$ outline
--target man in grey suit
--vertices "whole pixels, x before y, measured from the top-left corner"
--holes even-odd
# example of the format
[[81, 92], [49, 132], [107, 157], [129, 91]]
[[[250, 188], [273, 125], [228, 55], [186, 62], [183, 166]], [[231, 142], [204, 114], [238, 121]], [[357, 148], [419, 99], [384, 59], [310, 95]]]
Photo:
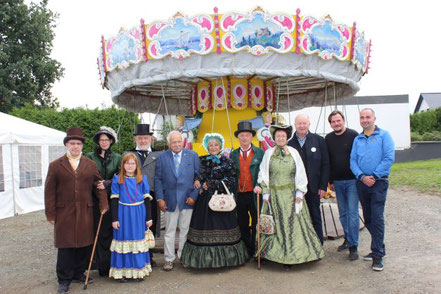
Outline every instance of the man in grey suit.
[[164, 253], [165, 263], [163, 269], [170, 272], [173, 268], [173, 262], [175, 259], [175, 241], [176, 229], [179, 221], [179, 238], [178, 257], [180, 258], [184, 244], [186, 241], [194, 205], [198, 195], [198, 189], [194, 188], [194, 184], [195, 176], [199, 174], [199, 169], [200, 163], [198, 155], [193, 150], [183, 149], [183, 138], [181, 133], [177, 131], [171, 131], [167, 138], [168, 145], [170, 149], [160, 154], [156, 162], [155, 179], [155, 188], [157, 203], [161, 211], [165, 212], [165, 220], [166, 224], [164, 240]]
[[[160, 220], [158, 207], [156, 206], [154, 179], [156, 160], [161, 152], [156, 150], [151, 147], [153, 133], [149, 130], [149, 124], [138, 124], [136, 127], [136, 131], [134, 135], [134, 140], [136, 144], [135, 148], [128, 151], [136, 154], [141, 164], [141, 170], [142, 174], [147, 176], [148, 182], [150, 189], [150, 195], [154, 198], [151, 202], [152, 215], [153, 225], [151, 226], [151, 230], [155, 236], [160, 232]], [[151, 260], [151, 265], [152, 267], [156, 266], [156, 262], [152, 259], [153, 255], [150, 250]]]

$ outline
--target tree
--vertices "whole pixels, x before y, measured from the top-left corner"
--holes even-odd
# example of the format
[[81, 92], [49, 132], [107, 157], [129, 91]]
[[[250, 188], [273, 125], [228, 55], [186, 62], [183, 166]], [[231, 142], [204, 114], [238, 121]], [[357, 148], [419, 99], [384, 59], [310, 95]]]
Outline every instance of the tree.
[[1, 0], [0, 5], [0, 111], [5, 112], [11, 111], [13, 107], [20, 107], [30, 103], [43, 107], [55, 108], [59, 105], [57, 99], [52, 96], [51, 89], [54, 82], [62, 77], [63, 69], [60, 63], [50, 57], [53, 45], [55, 22], [57, 15], [47, 8], [47, 0], [43, 0], [38, 4], [32, 3], [27, 6], [23, 0]]
[[137, 114], [129, 112], [123, 109], [117, 109], [114, 105], [105, 109], [94, 109], [78, 108], [70, 109], [64, 108], [59, 111], [48, 108], [39, 108], [34, 105], [27, 104], [23, 107], [13, 109], [10, 114], [39, 124], [65, 132], [69, 127], [81, 127], [86, 141], [83, 148], [83, 154], [94, 150], [95, 144], [92, 139], [94, 134], [98, 131], [101, 126], [105, 126], [113, 128], [118, 134], [119, 143], [111, 149], [116, 152], [121, 153], [134, 147], [133, 136], [135, 127], [140, 121]]

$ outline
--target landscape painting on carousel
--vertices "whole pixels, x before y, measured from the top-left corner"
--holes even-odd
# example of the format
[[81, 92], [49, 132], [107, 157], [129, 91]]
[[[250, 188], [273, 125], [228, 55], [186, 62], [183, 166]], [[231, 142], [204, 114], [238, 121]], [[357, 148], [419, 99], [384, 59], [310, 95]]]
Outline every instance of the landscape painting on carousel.
[[105, 49], [106, 55], [106, 67], [108, 70], [112, 70], [115, 68], [125, 69], [131, 64], [139, 63], [142, 59], [142, 35], [139, 27], [135, 27], [130, 30], [121, 30], [117, 37], [110, 38], [106, 45]]
[[353, 62], [360, 68], [364, 70], [366, 70], [367, 64], [367, 58], [369, 54], [369, 46], [368, 42], [364, 39], [364, 35], [358, 35], [354, 44], [354, 49], [355, 53]]
[[178, 58], [188, 57], [191, 53], [206, 54], [210, 52], [214, 45], [213, 39], [208, 33], [212, 31], [213, 27], [212, 21], [210, 17], [197, 17], [190, 19], [183, 17], [176, 17], [167, 23], [165, 22], [156, 23], [150, 26], [147, 31], [147, 37], [151, 40], [149, 43], [149, 54], [155, 59], [170, 55], [173, 57]]
[[295, 23], [291, 16], [287, 15], [268, 15], [261, 12], [255, 12], [250, 15], [234, 14], [228, 14], [223, 16], [221, 23], [222, 30], [227, 32], [222, 39], [223, 47], [230, 52], [236, 52], [245, 49], [256, 55], [267, 53], [270, 49], [281, 53], [286, 52], [293, 48], [294, 42], [291, 33], [295, 27]]
[[330, 19], [326, 19], [321, 21], [311, 17], [305, 17], [303, 20], [301, 25], [304, 35], [301, 42], [302, 49], [308, 54], [317, 53], [322, 59], [329, 59], [334, 57], [340, 60], [348, 59], [349, 49], [350, 32], [349, 28], [343, 25], [334, 25]]

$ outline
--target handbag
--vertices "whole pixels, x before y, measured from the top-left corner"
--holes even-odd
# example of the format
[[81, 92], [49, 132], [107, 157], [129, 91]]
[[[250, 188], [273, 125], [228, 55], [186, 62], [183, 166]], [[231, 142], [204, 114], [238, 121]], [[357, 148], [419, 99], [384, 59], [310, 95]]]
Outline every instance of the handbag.
[[225, 189], [226, 193], [227, 194], [218, 194], [217, 189], [215, 192], [212, 196], [208, 204], [210, 209], [213, 211], [222, 212], [228, 212], [232, 211], [236, 207], [236, 203], [234, 197], [234, 196], [229, 190], [223, 181], [221, 181]]
[[[275, 233], [275, 224], [274, 219], [272, 213], [271, 206], [269, 202], [270, 201], [265, 201], [263, 205], [262, 206], [260, 215], [259, 219], [260, 219], [259, 223], [260, 223], [259, 229], [262, 234], [271, 235]], [[268, 214], [264, 214], [263, 211], [265, 202], [268, 203]]]
[[145, 234], [145, 240], [149, 249], [154, 248], [155, 246], [155, 238], [153, 232], [148, 228]]

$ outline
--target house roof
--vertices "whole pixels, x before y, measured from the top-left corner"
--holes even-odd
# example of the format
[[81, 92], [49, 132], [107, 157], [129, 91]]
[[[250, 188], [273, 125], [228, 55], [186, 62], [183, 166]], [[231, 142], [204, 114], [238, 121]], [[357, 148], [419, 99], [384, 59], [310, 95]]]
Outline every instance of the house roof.
[[441, 93], [421, 93], [420, 95], [414, 111], [414, 113], [420, 112], [419, 111], [423, 101], [425, 101], [429, 107], [429, 109], [435, 109], [439, 107], [441, 107]]

